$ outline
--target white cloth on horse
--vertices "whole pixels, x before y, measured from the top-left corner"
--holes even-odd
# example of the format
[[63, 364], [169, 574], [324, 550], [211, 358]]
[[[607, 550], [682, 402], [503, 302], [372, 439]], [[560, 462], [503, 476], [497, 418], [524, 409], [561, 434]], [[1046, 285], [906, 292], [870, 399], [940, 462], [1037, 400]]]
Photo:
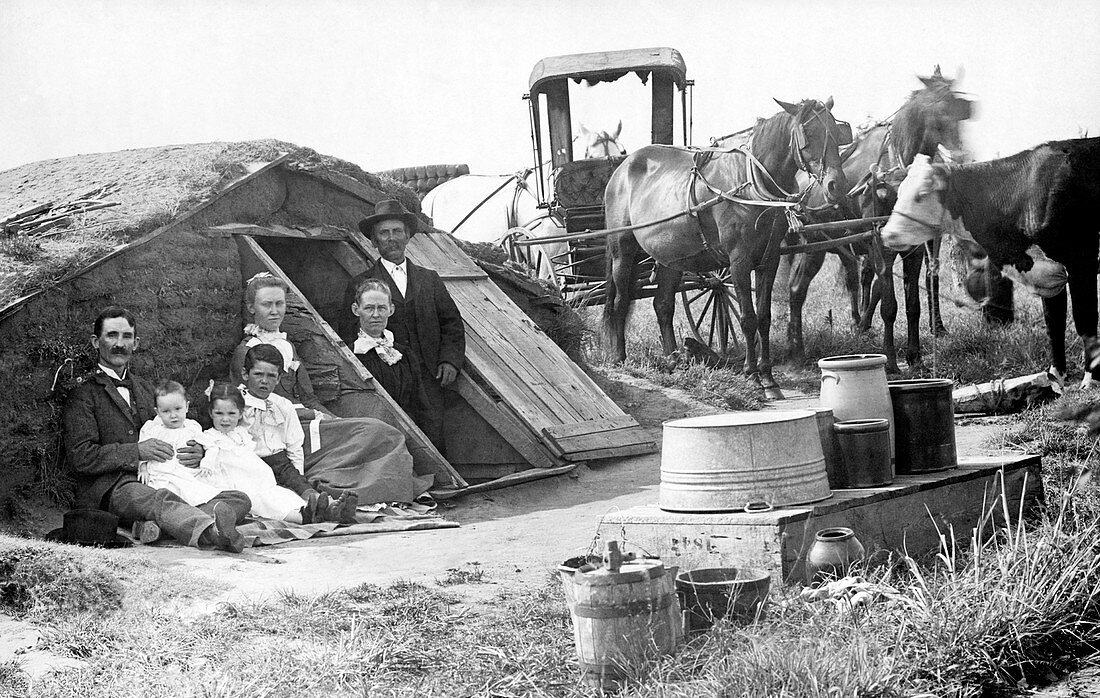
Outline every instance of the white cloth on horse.
[[284, 360], [283, 371], [296, 371], [301, 362], [294, 359], [294, 346], [288, 341], [286, 332], [275, 332], [266, 330], [255, 324], [247, 324], [244, 329], [244, 333], [252, 338], [246, 341], [246, 346], [250, 347], [260, 344], [269, 344], [278, 349]]

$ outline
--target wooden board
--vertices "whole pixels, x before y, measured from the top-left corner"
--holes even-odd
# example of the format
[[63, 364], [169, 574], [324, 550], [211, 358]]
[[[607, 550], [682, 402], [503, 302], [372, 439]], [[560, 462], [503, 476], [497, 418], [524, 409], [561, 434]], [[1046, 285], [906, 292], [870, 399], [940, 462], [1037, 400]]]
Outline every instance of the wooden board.
[[[413, 421], [397, 404], [381, 385], [377, 384], [362, 364], [283, 271], [260, 246], [257, 242], [247, 235], [238, 236], [243, 249], [272, 274], [284, 280], [296, 298], [308, 311], [336, 350], [355, 372], [366, 382], [370, 383], [389, 410], [391, 418], [405, 435], [418, 472], [431, 472], [439, 478], [436, 485], [464, 487], [468, 484], [452, 467]], [[246, 264], [246, 258], [242, 253], [242, 272]]]
[[957, 469], [898, 479], [891, 487], [833, 491], [832, 497], [814, 505], [782, 508], [766, 512], [683, 513], [663, 511], [653, 504], [607, 514], [599, 525], [599, 535], [609, 539], [622, 539], [682, 569], [709, 567], [754, 567], [770, 571], [777, 582], [801, 580], [802, 562], [818, 530], [839, 525], [853, 529], [867, 550], [885, 549], [903, 551], [915, 555], [937, 549], [940, 533], [964, 538], [997, 500], [1002, 474], [1011, 516], [1016, 517], [1022, 501], [1029, 505], [1043, 500], [1040, 457], [1013, 455], [996, 458], [962, 459]]
[[[499, 429], [521, 424], [528, 437], [511, 442], [521, 451], [534, 457], [530, 439], [540, 443], [538, 450], [544, 453], [538, 467], [550, 467], [546, 459], [558, 462], [617, 457], [657, 451], [655, 444], [633, 418], [623, 412], [535, 323], [460, 250], [450, 235], [418, 234], [411, 239], [406, 253], [414, 263], [438, 270], [463, 317], [466, 328], [466, 373], [472, 384], [477, 385], [507, 418], [490, 411], [482, 414]], [[349, 238], [365, 254], [375, 260], [377, 252], [359, 231], [349, 231]], [[567, 425], [577, 429], [571, 441], [571, 432], [558, 431]]]
[[462, 371], [455, 385], [456, 390], [466, 401], [483, 418], [534, 468], [548, 468], [557, 467], [563, 464], [519, 421], [511, 411], [504, 408], [487, 394], [478, 384], [471, 380], [468, 374]]
[[652, 441], [639, 441], [637, 433], [638, 423], [628, 415], [619, 416], [545, 428], [543, 432], [556, 452], [571, 460], [584, 460], [600, 458], [602, 453], [610, 451], [621, 451], [621, 455], [635, 455], [656, 450], [656, 443]]

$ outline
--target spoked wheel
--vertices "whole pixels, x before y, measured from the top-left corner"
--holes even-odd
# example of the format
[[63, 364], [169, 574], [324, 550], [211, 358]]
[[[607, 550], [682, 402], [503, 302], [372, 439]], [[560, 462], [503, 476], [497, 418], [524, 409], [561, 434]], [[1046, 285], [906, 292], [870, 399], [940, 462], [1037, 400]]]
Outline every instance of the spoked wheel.
[[512, 263], [524, 269], [528, 275], [534, 278], [540, 278], [541, 259], [542, 251], [539, 246], [518, 246], [514, 242], [530, 239], [529, 231], [522, 227], [513, 227], [508, 230], [498, 243], [505, 252]]
[[740, 345], [736, 335], [740, 327], [739, 311], [735, 292], [728, 268], [717, 271], [684, 275], [680, 297], [692, 334], [696, 340], [709, 347], [721, 356], [729, 355], [731, 347], [739, 351]]

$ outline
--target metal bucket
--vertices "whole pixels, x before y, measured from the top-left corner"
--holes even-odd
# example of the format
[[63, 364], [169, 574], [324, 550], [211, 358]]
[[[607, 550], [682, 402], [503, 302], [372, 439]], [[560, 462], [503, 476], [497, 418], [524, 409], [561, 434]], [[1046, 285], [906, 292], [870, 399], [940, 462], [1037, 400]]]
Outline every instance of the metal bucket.
[[954, 427], [954, 406], [952, 398], [953, 382], [947, 379], [916, 379], [893, 381], [889, 383], [896, 429], [897, 473], [904, 474], [934, 472], [957, 467], [957, 458]]
[[659, 504], [660, 509], [681, 512], [765, 511], [772, 508], [820, 501], [832, 495], [828, 483], [815, 413], [809, 410], [769, 411], [738, 412], [674, 420], [664, 423]]
[[832, 409], [835, 422], [879, 418], [888, 420], [891, 446], [891, 460], [895, 458], [894, 438], [895, 430], [893, 410], [885, 372], [886, 356], [881, 354], [855, 354], [823, 358], [817, 362], [821, 373], [821, 389], [819, 403], [821, 407]]

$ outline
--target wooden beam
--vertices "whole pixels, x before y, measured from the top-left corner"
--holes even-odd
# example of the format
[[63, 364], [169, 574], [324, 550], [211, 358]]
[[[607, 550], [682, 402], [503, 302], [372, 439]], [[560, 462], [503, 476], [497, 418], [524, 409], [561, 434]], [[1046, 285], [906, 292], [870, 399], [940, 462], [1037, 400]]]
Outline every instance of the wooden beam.
[[343, 359], [361, 379], [375, 386], [375, 390], [389, 408], [400, 425], [408, 440], [416, 449], [410, 449], [416, 457], [419, 453], [422, 462], [429, 466], [431, 471], [447, 476], [456, 486], [463, 487], [468, 485], [462, 477], [446, 460], [419, 428], [368, 371], [279, 266], [251, 237], [242, 235], [238, 238], [253, 255], [276, 276], [286, 282], [291, 291], [296, 294], [329, 341]]
[[569, 473], [583, 463], [570, 463], [563, 466], [551, 468], [534, 468], [507, 475], [489, 482], [472, 485], [457, 491], [440, 491], [432, 490], [431, 494], [437, 499], [449, 499], [459, 496], [488, 491], [514, 485]]
[[347, 241], [345, 237], [341, 236], [341, 244], [329, 247], [326, 251], [333, 260], [352, 278], [367, 270], [368, 266], [361, 255], [356, 253]]
[[230, 223], [217, 226], [213, 226], [206, 229], [224, 236], [241, 235], [247, 235], [255, 237], [272, 237], [300, 239], [338, 241], [345, 242], [345, 237], [340, 231], [315, 229], [309, 232], [296, 228], [278, 225], [268, 227], [251, 224]]

